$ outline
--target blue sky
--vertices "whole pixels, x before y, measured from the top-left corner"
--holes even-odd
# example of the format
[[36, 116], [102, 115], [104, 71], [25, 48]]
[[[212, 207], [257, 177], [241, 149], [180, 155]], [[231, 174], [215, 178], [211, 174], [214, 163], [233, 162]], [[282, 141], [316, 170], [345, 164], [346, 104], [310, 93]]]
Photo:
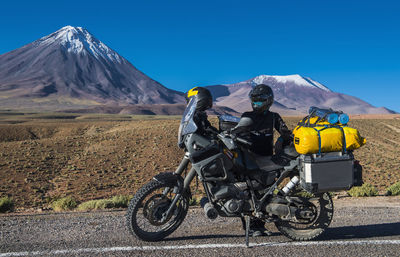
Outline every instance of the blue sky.
[[275, 75], [299, 74], [313, 78], [333, 90], [359, 97], [376, 106], [384, 106], [400, 112], [400, 1], [329, 1], [276, 0], [272, 1], [224, 1], [220, 0], [208, 1], [175, 1], [171, 0], [113, 1], [38, 1], [3, 1], [1, 5], [0, 28], [0, 54], [13, 50], [68, 25], [84, 27], [146, 74], [169, 88], [185, 91], [196, 85], [205, 85], [240, 82], [262, 74]]

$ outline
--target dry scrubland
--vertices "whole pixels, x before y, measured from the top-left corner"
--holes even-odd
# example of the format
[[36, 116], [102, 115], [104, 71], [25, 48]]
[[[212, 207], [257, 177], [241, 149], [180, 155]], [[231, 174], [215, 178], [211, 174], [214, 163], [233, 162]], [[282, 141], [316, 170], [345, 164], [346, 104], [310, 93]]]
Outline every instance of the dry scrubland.
[[[95, 199], [111, 197], [117, 195], [133, 195], [139, 187], [157, 173], [163, 171], [173, 171], [181, 159], [184, 152], [176, 146], [179, 117], [169, 116], [89, 115], [37, 114], [19, 115], [3, 112], [0, 116], [0, 197], [7, 196], [13, 198], [17, 210], [30, 209], [46, 209], [53, 200], [67, 196], [72, 196], [79, 202]], [[367, 145], [354, 152], [364, 168], [364, 181], [377, 187], [382, 194], [388, 186], [400, 181], [400, 115], [389, 118], [372, 117], [375, 119], [352, 119], [350, 125], [359, 129], [362, 135], [367, 138]], [[299, 118], [285, 118], [290, 128], [294, 128]], [[215, 117], [212, 122], [217, 123]]]

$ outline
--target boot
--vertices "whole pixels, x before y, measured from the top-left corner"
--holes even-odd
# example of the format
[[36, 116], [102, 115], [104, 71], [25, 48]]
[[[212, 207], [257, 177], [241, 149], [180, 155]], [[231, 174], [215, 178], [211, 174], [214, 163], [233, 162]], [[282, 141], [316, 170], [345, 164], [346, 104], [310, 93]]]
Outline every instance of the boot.
[[[270, 231], [265, 228], [265, 222], [259, 219], [252, 217], [250, 219], [250, 225], [249, 236], [255, 237], [262, 236], [268, 236], [272, 234]], [[244, 218], [241, 218], [242, 222], [243, 229], [245, 230], [245, 222]]]

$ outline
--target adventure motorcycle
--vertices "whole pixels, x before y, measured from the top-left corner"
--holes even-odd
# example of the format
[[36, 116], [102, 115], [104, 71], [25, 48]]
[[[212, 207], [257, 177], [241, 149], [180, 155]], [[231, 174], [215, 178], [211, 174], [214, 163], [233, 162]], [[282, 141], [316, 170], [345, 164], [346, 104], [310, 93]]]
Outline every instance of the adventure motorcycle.
[[[202, 199], [201, 203], [208, 218], [214, 219], [219, 215], [225, 217], [244, 217], [246, 224], [246, 242], [248, 246], [248, 238], [250, 217], [261, 219], [267, 222], [274, 222], [279, 231], [290, 239], [300, 241], [311, 240], [321, 235], [331, 222], [333, 217], [333, 203], [329, 191], [348, 189], [355, 185], [361, 185], [362, 168], [354, 158], [351, 151], [303, 155], [299, 155], [292, 145], [286, 146], [280, 154], [271, 157], [257, 156], [248, 150], [249, 142], [233, 130], [249, 127], [251, 120], [224, 115], [219, 117], [220, 131], [206, 136], [199, 134], [197, 125], [193, 120], [197, 102], [195, 98], [191, 98], [183, 115], [179, 129], [178, 144], [185, 149], [185, 155], [175, 172], [166, 172], [158, 174], [148, 183], [139, 189], [131, 201], [127, 213], [127, 224], [132, 234], [145, 241], [159, 241], [175, 231], [183, 221], [187, 213], [191, 196], [190, 183], [197, 176], [202, 183], [207, 197]], [[191, 169], [183, 179], [182, 175], [191, 162]]]

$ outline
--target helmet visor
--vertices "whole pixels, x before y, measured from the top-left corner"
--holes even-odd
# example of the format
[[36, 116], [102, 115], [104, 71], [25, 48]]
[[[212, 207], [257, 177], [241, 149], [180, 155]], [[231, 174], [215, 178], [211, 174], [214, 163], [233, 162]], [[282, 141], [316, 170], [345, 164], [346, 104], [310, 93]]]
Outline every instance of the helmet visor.
[[250, 96], [252, 102], [266, 102], [271, 101], [273, 97], [271, 96], [273, 95], [268, 95], [262, 94], [264, 95], [260, 95]]

